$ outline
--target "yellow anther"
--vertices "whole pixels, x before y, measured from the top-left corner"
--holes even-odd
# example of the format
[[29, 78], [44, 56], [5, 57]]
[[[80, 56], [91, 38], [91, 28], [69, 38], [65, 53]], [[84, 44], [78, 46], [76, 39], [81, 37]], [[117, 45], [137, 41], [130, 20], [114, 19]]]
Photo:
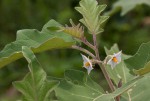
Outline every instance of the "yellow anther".
[[118, 62], [117, 58], [115, 57], [113, 57], [112, 61], [116, 63]]
[[88, 63], [87, 61], [85, 64], [85, 67], [89, 67], [90, 65], [89, 61]]

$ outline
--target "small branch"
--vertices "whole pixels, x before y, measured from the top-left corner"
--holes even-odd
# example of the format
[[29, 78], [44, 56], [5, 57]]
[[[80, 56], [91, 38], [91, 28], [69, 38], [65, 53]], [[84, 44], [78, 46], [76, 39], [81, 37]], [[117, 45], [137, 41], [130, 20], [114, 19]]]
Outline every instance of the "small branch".
[[72, 49], [75, 49], [83, 52], [87, 54], [93, 58], [95, 58], [95, 56], [89, 51], [81, 47], [74, 45], [73, 44]]
[[80, 39], [83, 43], [92, 49], [95, 50], [95, 47], [89, 42], [87, 40], [84, 36], [82, 39]]
[[91, 63], [98, 64], [103, 62], [95, 59], [90, 60], [93, 62]]

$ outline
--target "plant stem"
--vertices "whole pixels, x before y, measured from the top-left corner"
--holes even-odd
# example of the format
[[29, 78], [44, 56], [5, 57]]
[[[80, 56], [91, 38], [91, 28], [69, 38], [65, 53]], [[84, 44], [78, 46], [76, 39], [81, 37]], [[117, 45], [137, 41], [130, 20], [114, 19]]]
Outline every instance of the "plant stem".
[[106, 82], [107, 81], [110, 88], [113, 93], [114, 89], [115, 91], [114, 86], [107, 72], [103, 63], [98, 63], [98, 64], [100, 67], [103, 73], [105, 78], [106, 78]]
[[[122, 87], [122, 79], [120, 79], [118, 85], [117, 86], [118, 88]], [[116, 101], [120, 101], [121, 94], [120, 96], [119, 94], [116, 98]]]
[[87, 54], [93, 58], [95, 58], [95, 56], [89, 51], [81, 47], [74, 45], [73, 44], [72, 48], [83, 52]]
[[[116, 90], [114, 88], [114, 86], [107, 72], [103, 63], [98, 63], [98, 64], [100, 67], [103, 73], [105, 78], [106, 78], [106, 82], [107, 81], [109, 86], [111, 90], [112, 91]], [[93, 34], [93, 40], [95, 48], [96, 59], [100, 61], [99, 53], [97, 43], [96, 34]]]
[[116, 101], [120, 101], [120, 96], [119, 94], [116, 98]]
[[99, 61], [100, 60], [98, 48], [96, 36], [96, 34], [93, 34], [93, 39], [95, 50], [94, 48], [95, 51], [96, 57]]
[[83, 43], [89, 47], [94, 50], [95, 48], [90, 42], [89, 43], [85, 37], [81, 38], [83, 39], [80, 39]]
[[[80, 40], [86, 45], [95, 51], [95, 55], [96, 55], [95, 57], [92, 53], [85, 49], [81, 47], [77, 46], [72, 46], [73, 49], [76, 49], [88, 54], [89, 55], [94, 59], [99, 60], [97, 61], [101, 61], [99, 55], [98, 47], [97, 43], [96, 34], [93, 34], [93, 39], [94, 45], [93, 45], [87, 41], [86, 37], [84, 37], [81, 39]], [[107, 72], [103, 63], [99, 62], [96, 63], [100, 66], [100, 67], [103, 73], [105, 78], [106, 78], [106, 82], [107, 81], [109, 86], [111, 90], [112, 91], [116, 90], [114, 88], [114, 86]]]

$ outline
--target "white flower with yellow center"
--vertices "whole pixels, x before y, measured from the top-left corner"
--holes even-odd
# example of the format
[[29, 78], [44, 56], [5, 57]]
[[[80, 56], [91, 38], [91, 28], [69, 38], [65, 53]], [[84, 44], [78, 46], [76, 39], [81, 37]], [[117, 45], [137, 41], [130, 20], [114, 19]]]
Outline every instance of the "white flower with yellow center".
[[88, 58], [84, 55], [81, 54], [81, 55], [83, 59], [83, 67], [87, 69], [88, 73], [88, 76], [93, 68], [92, 65], [92, 63], [89, 58]]
[[121, 61], [121, 57], [122, 51], [121, 51], [117, 53], [113, 53], [115, 54], [111, 56], [110, 60], [108, 60], [107, 64], [111, 65], [112, 70], [117, 64], [119, 64]]

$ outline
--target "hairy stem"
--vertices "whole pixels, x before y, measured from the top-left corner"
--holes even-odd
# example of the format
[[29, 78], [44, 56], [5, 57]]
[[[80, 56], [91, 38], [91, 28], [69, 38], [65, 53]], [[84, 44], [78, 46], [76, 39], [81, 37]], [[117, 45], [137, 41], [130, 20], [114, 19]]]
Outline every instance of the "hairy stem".
[[[98, 63], [98, 64], [100, 67], [103, 73], [105, 78], [106, 78], [106, 82], [107, 81], [109, 86], [111, 90], [112, 91], [116, 90], [114, 88], [114, 86], [105, 68], [105, 65], [102, 63]], [[93, 50], [95, 50], [96, 58], [96, 59], [100, 61], [99, 53], [98, 48], [96, 36], [96, 34], [93, 34], [93, 40], [95, 49]]]
[[100, 60], [98, 48], [96, 36], [96, 34], [93, 34], [93, 39], [95, 50], [94, 48], [95, 51], [96, 57], [99, 61]]
[[74, 45], [73, 44], [72, 49], [75, 49], [83, 52], [87, 54], [93, 58], [95, 58], [95, 56], [89, 51], [81, 47]]
[[[88, 54], [89, 55], [94, 59], [100, 61], [101, 61], [99, 55], [98, 47], [97, 43], [96, 34], [93, 33], [93, 39], [94, 45], [93, 45], [89, 42], [87, 41], [86, 37], [84, 37], [81, 39], [80, 40], [86, 45], [95, 51], [95, 55], [96, 55], [95, 57], [92, 53], [85, 49], [77, 46], [72, 46], [73, 49], [76, 49]], [[100, 67], [103, 73], [105, 78], [106, 78], [106, 82], [107, 81], [109, 86], [111, 90], [112, 91], [116, 90], [114, 88], [114, 86], [107, 72], [103, 63], [101, 62], [97, 62], [97, 63]]]
[[113, 93], [114, 89], [115, 91], [114, 86], [107, 72], [103, 63], [98, 63], [98, 64], [100, 67], [103, 73], [105, 78], [106, 78], [106, 82], [107, 81], [110, 88]]
[[89, 43], [85, 37], [84, 36], [81, 40], [83, 43], [89, 47], [94, 50], [95, 48], [90, 42]]

